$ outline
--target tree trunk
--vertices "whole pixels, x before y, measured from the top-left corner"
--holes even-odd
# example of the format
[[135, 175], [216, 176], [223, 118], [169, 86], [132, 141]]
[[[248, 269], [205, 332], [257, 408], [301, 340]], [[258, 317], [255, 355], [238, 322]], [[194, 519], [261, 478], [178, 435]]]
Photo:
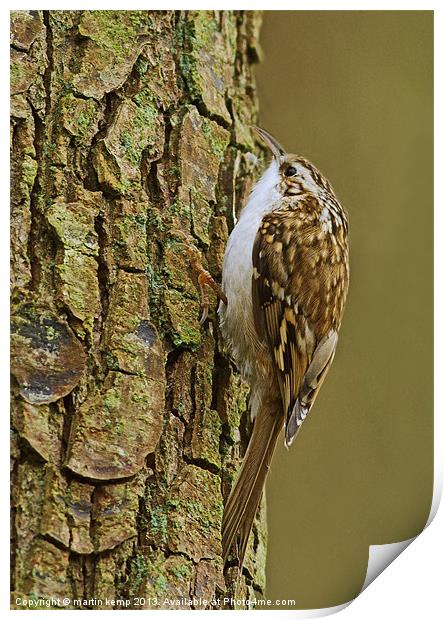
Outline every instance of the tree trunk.
[[[222, 598], [233, 595], [235, 568], [223, 573], [220, 530], [223, 507], [248, 437], [247, 391], [223, 351], [214, 310], [205, 328], [199, 326], [199, 297], [181, 230], [202, 253], [204, 264], [219, 280], [226, 236], [259, 168], [249, 127], [257, 115], [251, 64], [257, 60], [260, 16], [253, 12], [61, 11], [12, 12], [12, 297], [13, 447], [12, 550], [13, 606], [22, 609], [25, 601], [67, 608], [231, 608], [237, 604]], [[265, 527], [263, 518], [256, 523], [237, 596], [251, 598], [264, 590]]]

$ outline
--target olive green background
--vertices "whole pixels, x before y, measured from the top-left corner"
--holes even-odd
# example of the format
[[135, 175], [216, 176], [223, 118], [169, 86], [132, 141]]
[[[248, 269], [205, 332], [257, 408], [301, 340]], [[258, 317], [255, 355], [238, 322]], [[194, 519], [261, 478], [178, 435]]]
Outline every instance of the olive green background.
[[432, 333], [433, 108], [433, 12], [419, 11], [266, 11], [261, 35], [264, 60], [257, 69], [261, 124], [289, 150], [307, 156], [329, 178], [350, 216], [351, 284], [336, 359], [314, 407], [290, 452], [278, 445], [267, 487], [269, 542], [267, 573], [269, 599], [294, 598], [297, 608], [325, 607], [343, 603], [357, 595], [365, 578], [369, 545], [401, 541], [419, 533], [427, 520], [431, 502], [433, 481]]

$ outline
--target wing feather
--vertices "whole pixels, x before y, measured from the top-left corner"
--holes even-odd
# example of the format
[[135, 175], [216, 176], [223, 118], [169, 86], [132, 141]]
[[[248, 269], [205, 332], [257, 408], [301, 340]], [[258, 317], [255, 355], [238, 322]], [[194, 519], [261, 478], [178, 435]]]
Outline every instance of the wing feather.
[[342, 291], [334, 288], [340, 279], [337, 265], [328, 263], [329, 253], [322, 253], [318, 236], [311, 234], [307, 225], [302, 231], [297, 228], [303, 225], [291, 210], [278, 210], [264, 216], [256, 236], [252, 254], [253, 266], [252, 293], [255, 327], [260, 339], [267, 343], [277, 373], [286, 425], [286, 444], [290, 444], [311, 407], [333, 359], [337, 338], [337, 323], [334, 312], [335, 307], [340, 307], [342, 312]]
[[[306, 320], [303, 314], [298, 315], [297, 300], [294, 295], [287, 294], [290, 275], [283, 261], [282, 243], [275, 231], [275, 243], [270, 243], [266, 216], [257, 234], [253, 250], [254, 276], [252, 280], [252, 293], [255, 324], [259, 337], [267, 343], [273, 358], [278, 378], [283, 406], [284, 414], [288, 416], [295, 404], [304, 375], [309, 363], [305, 352], [297, 345], [304, 337]], [[274, 223], [272, 230], [278, 231]]]

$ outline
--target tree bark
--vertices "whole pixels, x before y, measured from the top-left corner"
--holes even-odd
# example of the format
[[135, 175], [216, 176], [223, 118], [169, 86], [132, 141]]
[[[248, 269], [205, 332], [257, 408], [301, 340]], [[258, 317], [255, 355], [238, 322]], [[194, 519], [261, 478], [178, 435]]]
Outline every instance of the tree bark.
[[[259, 169], [250, 128], [257, 115], [251, 64], [257, 60], [260, 16], [255, 12], [59, 11], [12, 12], [11, 84], [12, 100], [12, 367], [13, 379], [12, 552], [13, 606], [23, 608], [20, 599], [44, 599], [57, 608], [233, 608], [237, 603], [222, 600], [234, 594], [234, 567], [223, 573], [220, 530], [223, 504], [246, 446], [248, 419], [246, 389], [223, 351], [214, 310], [204, 328], [199, 327], [199, 297], [181, 230], [201, 250], [205, 266], [219, 280], [226, 237]], [[251, 598], [264, 591], [265, 530], [263, 506], [252, 537], [237, 595]]]

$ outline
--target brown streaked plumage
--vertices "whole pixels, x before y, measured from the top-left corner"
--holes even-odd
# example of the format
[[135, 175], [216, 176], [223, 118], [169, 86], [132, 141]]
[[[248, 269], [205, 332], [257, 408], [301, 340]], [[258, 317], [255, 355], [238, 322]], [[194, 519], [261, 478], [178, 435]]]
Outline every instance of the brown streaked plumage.
[[221, 329], [230, 352], [251, 388], [251, 409], [255, 420], [251, 439], [241, 468], [225, 507], [222, 528], [223, 549], [225, 561], [233, 547], [242, 566], [250, 533], [278, 436], [285, 425], [285, 445], [290, 446], [313, 404], [334, 357], [347, 293], [349, 276], [348, 257], [348, 226], [346, 214], [335, 197], [331, 184], [306, 158], [286, 153], [273, 137], [262, 129], [255, 128], [274, 154], [274, 159], [252, 193], [228, 241], [224, 262], [222, 286], [228, 302], [220, 305]]

